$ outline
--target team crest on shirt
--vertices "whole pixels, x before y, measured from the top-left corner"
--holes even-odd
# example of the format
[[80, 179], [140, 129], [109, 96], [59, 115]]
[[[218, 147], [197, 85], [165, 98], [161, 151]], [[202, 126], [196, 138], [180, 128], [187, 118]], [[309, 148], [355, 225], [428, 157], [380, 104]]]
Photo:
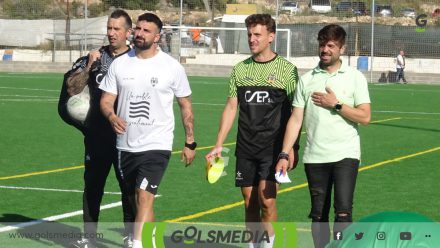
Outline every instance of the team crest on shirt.
[[152, 77], [150, 81], [152, 86], [155, 87], [158, 83], [158, 78], [156, 77]]
[[267, 81], [269, 84], [273, 84], [276, 80], [276, 78], [275, 74], [270, 74], [267, 79]]

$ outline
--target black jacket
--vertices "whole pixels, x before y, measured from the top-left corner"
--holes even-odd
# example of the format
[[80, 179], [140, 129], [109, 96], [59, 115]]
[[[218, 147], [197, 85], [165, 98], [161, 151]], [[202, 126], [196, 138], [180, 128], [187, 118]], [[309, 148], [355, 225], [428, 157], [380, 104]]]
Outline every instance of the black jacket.
[[129, 49], [124, 53], [113, 57], [108, 46], [104, 46], [99, 49], [101, 56], [100, 60], [93, 63], [90, 69], [89, 79], [87, 83], [89, 87], [90, 95], [90, 109], [85, 121], [84, 124], [79, 123], [71, 118], [67, 111], [67, 102], [69, 98], [67, 91], [67, 79], [79, 69], [83, 69], [87, 66], [88, 60], [88, 56], [81, 57], [73, 64], [72, 69], [65, 73], [64, 76], [59, 99], [58, 106], [58, 112], [63, 121], [79, 130], [85, 135], [89, 135], [93, 134], [101, 137], [113, 139], [114, 133], [107, 119], [102, 114], [100, 110], [100, 100], [102, 92], [98, 87], [106, 74], [109, 67], [113, 60], [129, 51]]

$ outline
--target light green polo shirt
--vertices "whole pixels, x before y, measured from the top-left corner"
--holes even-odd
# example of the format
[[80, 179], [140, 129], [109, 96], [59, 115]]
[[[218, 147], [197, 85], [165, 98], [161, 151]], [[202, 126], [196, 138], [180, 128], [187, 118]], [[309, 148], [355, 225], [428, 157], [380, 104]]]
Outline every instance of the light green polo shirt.
[[366, 103], [370, 103], [367, 80], [361, 72], [354, 68], [350, 67], [343, 62], [339, 70], [330, 74], [318, 66], [301, 77], [294, 96], [293, 107], [304, 108], [303, 131], [306, 131], [307, 137], [303, 158], [303, 163], [325, 163], [336, 162], [346, 158], [351, 158], [360, 159], [360, 142], [358, 130], [358, 124], [344, 118], [334, 110], [316, 106], [312, 101], [311, 96], [313, 92], [325, 92], [325, 86], [330, 88], [335, 92], [337, 99], [342, 103], [354, 107]]

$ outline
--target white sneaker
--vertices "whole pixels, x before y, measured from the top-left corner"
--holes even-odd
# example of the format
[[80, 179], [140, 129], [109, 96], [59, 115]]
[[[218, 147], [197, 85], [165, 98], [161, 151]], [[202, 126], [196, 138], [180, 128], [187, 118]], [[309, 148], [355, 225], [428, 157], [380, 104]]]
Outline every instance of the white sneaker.
[[70, 246], [76, 248], [97, 248], [97, 246], [92, 243], [89, 239], [83, 238], [81, 240], [77, 240], [71, 243]]
[[124, 244], [124, 248], [132, 248], [133, 246], [133, 234], [130, 233], [129, 235], [123, 238]]

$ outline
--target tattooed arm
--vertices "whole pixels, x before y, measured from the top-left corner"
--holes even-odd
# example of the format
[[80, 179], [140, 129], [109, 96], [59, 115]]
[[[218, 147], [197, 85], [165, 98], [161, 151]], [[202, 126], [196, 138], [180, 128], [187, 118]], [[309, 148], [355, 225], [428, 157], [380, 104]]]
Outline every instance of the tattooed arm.
[[79, 69], [70, 76], [67, 80], [67, 91], [70, 97], [71, 96], [72, 96], [80, 93], [84, 88], [87, 84], [89, 77], [89, 71], [91, 66], [96, 60], [100, 58], [101, 54], [98, 50], [94, 50], [89, 53], [87, 67], [82, 70]]
[[[192, 104], [191, 97], [189, 96], [187, 97], [177, 97], [177, 101], [179, 105], [181, 112], [181, 116], [185, 132], [185, 142], [189, 144], [193, 143], [195, 141], [194, 136], [194, 117], [192, 109]], [[185, 163], [187, 165], [191, 164], [194, 159], [195, 155], [195, 150], [192, 150], [185, 146], [182, 152], [181, 158]]]

